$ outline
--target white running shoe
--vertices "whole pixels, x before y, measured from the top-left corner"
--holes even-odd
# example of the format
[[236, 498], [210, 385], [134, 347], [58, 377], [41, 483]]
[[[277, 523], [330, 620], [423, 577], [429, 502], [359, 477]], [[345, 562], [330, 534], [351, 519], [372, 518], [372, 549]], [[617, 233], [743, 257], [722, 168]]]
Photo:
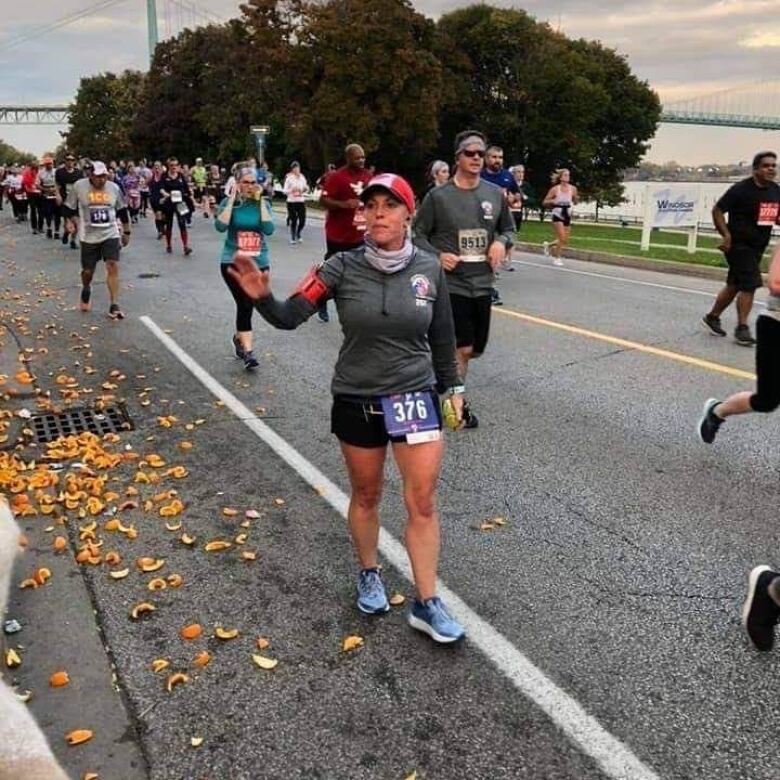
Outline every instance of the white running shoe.
[[553, 265], [556, 266], [560, 267], [564, 266], [564, 263], [562, 259], [558, 257], [555, 257], [553, 261]]
[[542, 247], [543, 245], [543, 255], [545, 256], [549, 256], [549, 242], [545, 241], [544, 241]]

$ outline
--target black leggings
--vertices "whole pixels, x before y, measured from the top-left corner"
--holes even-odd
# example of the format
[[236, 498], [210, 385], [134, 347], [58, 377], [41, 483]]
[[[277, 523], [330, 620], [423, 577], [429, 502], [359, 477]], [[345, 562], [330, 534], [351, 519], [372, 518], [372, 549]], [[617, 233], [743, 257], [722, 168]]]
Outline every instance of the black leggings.
[[47, 229], [51, 229], [52, 221], [54, 222], [54, 228], [55, 232], [59, 232], [60, 228], [60, 208], [56, 201], [56, 199], [43, 197], [42, 211], [45, 221]]
[[30, 212], [30, 221], [31, 229], [34, 231], [42, 230], [43, 226], [43, 218], [42, 205], [43, 197], [39, 194], [28, 194], [28, 200]]
[[757, 389], [750, 399], [750, 405], [753, 411], [767, 413], [774, 411], [780, 404], [780, 362], [778, 358], [780, 351], [780, 322], [773, 317], [761, 314], [757, 319], [756, 332], [757, 339], [756, 356]]
[[28, 201], [25, 199], [17, 199], [15, 195], [9, 196], [14, 216], [19, 220], [22, 221], [27, 219], [28, 209]]
[[287, 203], [288, 217], [288, 223], [290, 227], [291, 238], [294, 240], [300, 239], [303, 227], [305, 226], [306, 216], [306, 208], [305, 203], [300, 202]]
[[140, 209], [142, 214], [145, 216], [147, 210], [149, 206], [149, 191], [141, 191], [141, 204]]
[[229, 264], [223, 263], [220, 265], [222, 276], [232, 295], [236, 304], [236, 315], [235, 326], [236, 332], [250, 332], [252, 329], [252, 315], [254, 308], [253, 301], [246, 295], [241, 287], [228, 273]]
[[166, 239], [166, 243], [170, 246], [172, 237], [174, 215], [176, 218], [184, 248], [188, 245], [188, 236], [186, 222], [186, 217], [180, 214], [173, 209], [167, 209], [163, 211], [164, 221], [164, 230]]

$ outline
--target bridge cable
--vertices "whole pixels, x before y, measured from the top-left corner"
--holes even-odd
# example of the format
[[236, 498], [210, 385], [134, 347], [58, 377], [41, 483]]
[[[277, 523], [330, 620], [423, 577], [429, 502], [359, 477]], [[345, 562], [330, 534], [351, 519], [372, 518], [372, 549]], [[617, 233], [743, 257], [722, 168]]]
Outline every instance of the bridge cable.
[[49, 24], [40, 26], [29, 32], [17, 36], [1, 44], [0, 45], [0, 53], [6, 50], [38, 37], [46, 33], [59, 29], [100, 11], [121, 3], [127, 2], [127, 0], [101, 0], [101, 1], [89, 7], [80, 10], [59, 19]]

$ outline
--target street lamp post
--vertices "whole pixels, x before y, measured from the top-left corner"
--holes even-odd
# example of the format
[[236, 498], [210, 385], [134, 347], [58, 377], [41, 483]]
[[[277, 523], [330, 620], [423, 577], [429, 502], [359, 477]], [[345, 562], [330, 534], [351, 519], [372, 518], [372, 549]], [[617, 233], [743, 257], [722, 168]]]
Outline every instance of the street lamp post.
[[250, 126], [250, 131], [255, 140], [257, 155], [258, 165], [262, 165], [265, 160], [265, 156], [266, 138], [270, 131], [270, 127], [263, 125]]

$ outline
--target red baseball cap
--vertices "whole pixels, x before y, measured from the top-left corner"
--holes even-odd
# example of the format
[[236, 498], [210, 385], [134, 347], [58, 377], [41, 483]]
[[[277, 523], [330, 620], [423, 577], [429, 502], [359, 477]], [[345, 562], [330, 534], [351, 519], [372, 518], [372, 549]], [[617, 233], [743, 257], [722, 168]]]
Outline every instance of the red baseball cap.
[[363, 190], [360, 195], [360, 199], [365, 203], [374, 189], [382, 189], [387, 191], [406, 206], [410, 213], [415, 212], [415, 198], [414, 193], [409, 183], [402, 177], [396, 174], [384, 173], [375, 176], [371, 179]]

